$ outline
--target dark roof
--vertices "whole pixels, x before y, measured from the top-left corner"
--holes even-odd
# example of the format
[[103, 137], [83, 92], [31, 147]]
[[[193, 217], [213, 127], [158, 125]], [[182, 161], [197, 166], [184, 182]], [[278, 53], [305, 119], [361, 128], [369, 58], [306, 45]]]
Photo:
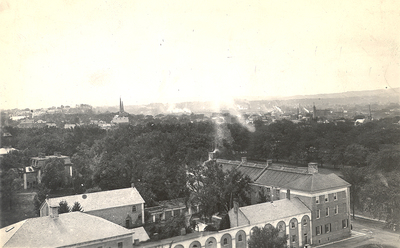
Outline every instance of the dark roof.
[[59, 215], [59, 217], [53, 218], [49, 216], [28, 219], [0, 229], [0, 247], [54, 247], [67, 246], [81, 243], [110, 238], [123, 235], [132, 235], [133, 231], [113, 223], [102, 218], [76, 211]]
[[267, 169], [255, 182], [255, 183], [265, 185], [278, 187], [282, 187], [291, 182], [297, 179], [306, 175], [306, 173], [302, 173], [284, 170], [285, 169]]
[[305, 175], [285, 185], [285, 188], [293, 189], [295, 190], [306, 191], [312, 193], [326, 190], [331, 189], [350, 186], [350, 184], [335, 174], [334, 173], [326, 175], [317, 173], [315, 174], [311, 174]]
[[309, 173], [307, 167], [299, 167], [283, 164], [274, 164], [269, 166], [263, 163], [252, 163], [246, 162], [217, 159], [216, 163], [223, 167], [223, 170], [226, 171], [235, 168], [240, 171], [245, 175], [248, 175], [254, 183], [262, 185], [304, 191], [311, 193], [331, 189], [350, 186], [351, 185], [335, 174], [327, 174], [317, 173], [313, 174]]
[[254, 182], [261, 174], [266, 168], [268, 164], [257, 163], [245, 162], [245, 163], [237, 161], [233, 161], [220, 159], [217, 159], [216, 163], [223, 167], [222, 168], [224, 172], [231, 170], [235, 168], [243, 174], [249, 176], [252, 181]]

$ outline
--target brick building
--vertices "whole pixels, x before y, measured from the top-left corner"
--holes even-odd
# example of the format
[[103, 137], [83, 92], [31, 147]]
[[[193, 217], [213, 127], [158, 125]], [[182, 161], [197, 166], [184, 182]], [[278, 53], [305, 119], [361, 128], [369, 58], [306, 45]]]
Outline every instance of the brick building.
[[242, 158], [242, 161], [233, 161], [220, 159], [216, 159], [217, 164], [225, 171], [235, 168], [251, 178], [251, 203], [254, 204], [260, 202], [260, 195], [264, 194], [274, 201], [286, 198], [287, 194], [299, 199], [311, 212], [311, 220], [312, 226], [311, 239], [313, 245], [323, 244], [348, 237], [351, 233], [350, 226], [350, 184], [345, 181], [335, 174], [325, 174], [319, 173], [317, 163], [309, 163], [308, 167], [302, 167], [296, 168], [281, 164], [273, 164], [271, 159], [265, 163], [249, 163], [246, 158]]
[[135, 187], [128, 188], [83, 194], [46, 199], [43, 203], [40, 209], [40, 216], [46, 216], [50, 215], [51, 207], [59, 206], [60, 201], [66, 201], [71, 208], [75, 202], [79, 202], [84, 212], [88, 214], [100, 217], [119, 225], [129, 228], [142, 225], [144, 222], [144, 201]]

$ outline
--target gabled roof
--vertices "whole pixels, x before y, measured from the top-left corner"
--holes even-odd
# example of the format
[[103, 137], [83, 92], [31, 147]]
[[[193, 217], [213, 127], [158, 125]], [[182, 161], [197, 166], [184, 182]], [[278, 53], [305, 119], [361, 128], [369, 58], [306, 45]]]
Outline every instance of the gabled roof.
[[249, 224], [267, 223], [276, 220], [278, 220], [292, 216], [305, 214], [309, 214], [312, 212], [297, 198], [290, 199], [286, 199], [278, 200], [273, 202], [269, 202], [243, 207], [238, 208], [249, 221]]
[[0, 229], [0, 247], [55, 247], [66, 246], [103, 239], [111, 238], [116, 236], [127, 235], [131, 235], [135, 230], [130, 230], [99, 217], [83, 213], [78, 211], [62, 214], [55, 218], [48, 216], [28, 219]]
[[90, 211], [110, 208], [131, 205], [144, 203], [143, 199], [139, 193], [136, 188], [128, 188], [113, 190], [98, 192], [76, 195], [66, 196], [54, 198], [46, 199], [48, 206], [59, 206], [60, 201], [66, 201], [71, 207], [75, 202], [79, 202], [85, 212]]
[[326, 175], [317, 173], [313, 174], [305, 175], [285, 185], [285, 188], [293, 189], [295, 190], [306, 191], [311, 193], [328, 190], [328, 189], [332, 189], [351, 186], [350, 184], [335, 174], [330, 174]]

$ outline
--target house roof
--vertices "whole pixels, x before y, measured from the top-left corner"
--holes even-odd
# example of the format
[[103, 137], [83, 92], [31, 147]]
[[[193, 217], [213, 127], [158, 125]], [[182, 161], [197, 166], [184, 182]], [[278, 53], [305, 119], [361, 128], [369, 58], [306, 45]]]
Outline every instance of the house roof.
[[312, 193], [326, 190], [331, 189], [350, 186], [350, 184], [335, 174], [330, 174], [326, 175], [317, 173], [315, 174], [310, 174], [300, 177], [285, 185], [285, 188], [293, 189], [295, 190], [306, 191]]
[[281, 169], [268, 169], [254, 182], [256, 183], [264, 185], [279, 187], [282, 187], [291, 182], [306, 175], [306, 173], [303, 173]]
[[239, 208], [239, 211], [241, 211], [249, 221], [249, 224], [266, 223], [276, 220], [292, 216], [306, 214], [312, 212], [297, 198], [289, 199], [285, 199], [279, 200], [272, 202], [268, 202]]
[[254, 181], [260, 176], [263, 171], [267, 166], [267, 164], [255, 163], [248, 162], [242, 163], [244, 162], [225, 160], [221, 159], [217, 159], [217, 164], [218, 164], [223, 167], [222, 168], [224, 172], [231, 170], [235, 168], [243, 174], [249, 176], [252, 181]]
[[66, 246], [103, 239], [111, 238], [116, 236], [133, 234], [134, 230], [130, 230], [106, 220], [102, 218], [87, 214], [78, 211], [59, 215], [59, 217], [53, 218], [49, 216], [28, 219], [0, 229], [0, 247], [55, 247]]
[[75, 202], [79, 202], [85, 212], [90, 211], [115, 207], [119, 207], [124, 206], [144, 203], [143, 199], [139, 193], [136, 188], [128, 188], [113, 190], [90, 193], [77, 195], [66, 196], [54, 198], [46, 199], [48, 206], [59, 206], [60, 201], [66, 201], [69, 205], [73, 205]]

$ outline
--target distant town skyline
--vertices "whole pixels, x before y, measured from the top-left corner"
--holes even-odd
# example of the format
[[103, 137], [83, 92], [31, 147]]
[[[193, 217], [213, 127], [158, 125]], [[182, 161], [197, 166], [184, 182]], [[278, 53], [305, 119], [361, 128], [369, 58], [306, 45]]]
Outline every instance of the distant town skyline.
[[85, 103], [94, 106], [116, 106], [121, 96], [125, 106], [155, 102], [218, 101], [228, 102], [241, 97], [271, 97], [333, 93], [352, 91], [396, 88], [400, 86], [399, 44], [400, 2], [342, 1], [300, 1], [292, 2], [251, 0], [242, 2], [220, 1], [123, 1], [65, 0], [20, 2], [15, 0], [1, 0], [0, 5], [0, 47], [1, 109], [26, 108], [38, 108]]

